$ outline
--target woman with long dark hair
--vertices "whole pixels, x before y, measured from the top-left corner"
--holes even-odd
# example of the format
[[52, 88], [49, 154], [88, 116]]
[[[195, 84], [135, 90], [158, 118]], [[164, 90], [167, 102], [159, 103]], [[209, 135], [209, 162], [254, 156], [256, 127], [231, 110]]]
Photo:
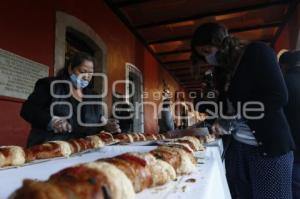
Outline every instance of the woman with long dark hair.
[[[193, 57], [197, 59], [197, 62], [205, 62], [211, 65], [213, 70], [221, 69], [225, 75], [226, 82], [223, 86], [224, 98], [224, 102], [227, 108], [227, 115], [235, 116], [229, 119], [219, 118], [212, 128], [214, 132], [219, 134], [225, 132], [231, 134], [232, 139], [225, 156], [227, 175], [228, 181], [233, 198], [260, 198], [270, 198], [274, 199], [278, 198], [292, 198], [291, 185], [293, 157], [293, 149], [294, 145], [286, 119], [283, 112], [283, 107], [287, 102], [287, 90], [275, 55], [272, 49], [262, 42], [254, 42], [243, 46], [238, 39], [229, 35], [227, 29], [222, 25], [215, 23], [206, 23], [197, 28], [194, 34], [191, 45], [193, 52]], [[252, 104], [250, 103], [255, 102], [249, 114], [237, 114], [238, 105]], [[260, 109], [255, 105], [260, 104]]]
[[[65, 67], [58, 72], [56, 77], [49, 77], [40, 79], [37, 81], [33, 92], [24, 103], [21, 111], [21, 115], [26, 121], [30, 123], [32, 127], [27, 143], [28, 146], [39, 144], [51, 140], [67, 140], [73, 138], [78, 138], [97, 133], [101, 130], [107, 130], [113, 132], [119, 132], [120, 130], [117, 121], [106, 120], [102, 115], [101, 107], [99, 106], [100, 98], [97, 98], [96, 93], [89, 88], [94, 71], [94, 61], [92, 57], [86, 53], [80, 52], [75, 54], [70, 58], [70, 62], [65, 65]], [[93, 97], [87, 97], [88, 95]]]

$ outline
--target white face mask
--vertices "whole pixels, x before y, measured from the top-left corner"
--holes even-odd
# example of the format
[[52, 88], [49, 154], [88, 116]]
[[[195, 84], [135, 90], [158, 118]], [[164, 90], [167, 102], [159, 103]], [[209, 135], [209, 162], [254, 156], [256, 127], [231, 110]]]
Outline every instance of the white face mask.
[[205, 55], [206, 62], [211, 65], [216, 66], [220, 64], [218, 62], [216, 56], [217, 51], [214, 52], [208, 55]]

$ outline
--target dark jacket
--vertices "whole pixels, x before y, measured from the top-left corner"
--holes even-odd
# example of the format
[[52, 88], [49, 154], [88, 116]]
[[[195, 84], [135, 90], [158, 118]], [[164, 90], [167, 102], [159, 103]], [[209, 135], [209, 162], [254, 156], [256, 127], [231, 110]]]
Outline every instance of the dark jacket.
[[[242, 105], [250, 101], [257, 101], [264, 104], [264, 117], [261, 119], [246, 119], [247, 123], [251, 129], [258, 143], [261, 154], [265, 156], [277, 156], [282, 155], [290, 151], [294, 148], [294, 144], [284, 112], [283, 107], [287, 104], [288, 98], [287, 89], [275, 54], [273, 50], [263, 43], [259, 42], [255, 42], [248, 45], [245, 49], [244, 53], [233, 77], [228, 92], [228, 97], [233, 103], [234, 107], [238, 107], [237, 105], [239, 101]], [[250, 116], [257, 116], [261, 114], [261, 112], [253, 111]]]
[[[30, 134], [28, 138], [27, 145], [30, 146], [42, 143], [47, 141], [54, 140], [67, 140], [73, 138], [85, 137], [85, 136], [97, 133], [102, 127], [90, 127], [82, 126], [78, 124], [77, 115], [77, 107], [79, 106], [79, 102], [72, 97], [56, 97], [52, 96], [50, 91], [51, 87], [50, 86], [53, 81], [58, 79], [56, 78], [44, 78], [37, 81], [33, 92], [24, 103], [21, 110], [21, 115], [26, 121], [30, 123], [32, 128]], [[73, 111], [71, 117], [67, 120], [72, 126], [72, 133], [55, 133], [51, 130], [49, 130], [48, 125], [51, 120], [50, 108], [52, 103], [68, 103], [72, 106]], [[81, 121], [87, 124], [96, 123], [100, 124], [101, 120], [101, 106], [93, 104], [91, 105], [86, 105], [82, 106], [81, 113]], [[53, 112], [55, 116], [59, 116], [61, 117], [68, 116], [70, 112], [70, 107], [65, 104], [56, 104], [53, 108]], [[59, 83], [61, 84], [54, 84], [53, 91], [55, 95], [67, 95], [69, 92], [69, 87], [65, 84]], [[91, 89], [84, 89], [83, 92], [85, 94], [92, 95], [94, 94]], [[99, 102], [99, 98], [88, 99], [84, 98], [82, 102], [93, 101]]]
[[298, 162], [300, 162], [300, 67], [295, 66], [289, 69], [286, 74], [285, 79], [288, 90], [289, 96], [289, 100], [287, 106], [285, 107], [285, 111], [287, 119], [289, 123], [292, 135], [296, 144], [295, 159]]

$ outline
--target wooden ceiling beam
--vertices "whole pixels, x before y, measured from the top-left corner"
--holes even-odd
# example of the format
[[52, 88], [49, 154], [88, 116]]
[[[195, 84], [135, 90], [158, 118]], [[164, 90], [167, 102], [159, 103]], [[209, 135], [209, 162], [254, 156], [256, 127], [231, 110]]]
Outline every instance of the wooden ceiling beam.
[[219, 16], [221, 15], [232, 14], [247, 11], [251, 11], [271, 7], [277, 5], [282, 5], [286, 4], [290, 2], [290, 0], [275, 0], [277, 1], [269, 2], [265, 2], [253, 5], [242, 6], [238, 8], [233, 8], [226, 10], [203, 13], [185, 17], [182, 17], [171, 19], [148, 23], [136, 25], [134, 26], [138, 29], [143, 29], [152, 27], [159, 26], [176, 23], [187, 21], [200, 19], [206, 17]]
[[180, 74], [178, 75], [182, 74], [183, 75], [188, 73], [191, 74], [191, 72], [190, 68], [186, 68], [184, 69], [170, 70], [173, 74]]
[[[143, 45], [148, 51], [163, 68], [167, 70], [165, 66], [166, 65], [163, 65], [161, 61], [150, 46], [148, 45], [146, 41], [141, 35], [136, 28], [132, 25], [128, 19], [123, 13], [112, 1], [113, 0], [104, 0], [105, 2], [110, 8], [114, 13], [125, 25], [132, 33]], [[175, 81], [179, 82], [179, 80], [174, 76], [172, 77], [176, 80]]]
[[170, 64], [166, 65], [166, 68], [169, 69], [180, 69], [189, 68], [192, 64], [192, 63], [190, 60], [189, 62], [177, 63]]
[[131, 24], [129, 20], [127, 18], [114, 3], [110, 0], [104, 0], [106, 3], [112, 10], [117, 16], [127, 27], [134, 35], [146, 48], [154, 57], [158, 62], [159, 63], [161, 64], [161, 62], [156, 55], [152, 49], [148, 46], [146, 41], [139, 33]]
[[[191, 52], [191, 49], [183, 49], [181, 50], [176, 50], [161, 52], [159, 52], [155, 53], [159, 56], [167, 55], [178, 54], [182, 53]], [[271, 38], [266, 39], [260, 40], [267, 43], [273, 42], [272, 41], [273, 39]]]
[[176, 73], [178, 74], [174, 73], [171, 73], [174, 75], [179, 79], [185, 78], [190, 77], [188, 78], [193, 78], [192, 75], [194, 75], [190, 72], [188, 73], [180, 74]]
[[199, 86], [199, 83], [203, 81], [197, 80], [194, 81], [189, 83], [183, 83], [180, 85], [185, 86]]
[[163, 52], [155, 53], [159, 56], [161, 56], [173, 54], [186, 53], [191, 51], [191, 49], [184, 49], [180, 50], [176, 50]]
[[192, 75], [191, 71], [188, 67], [187, 69], [177, 70], [179, 69], [175, 70], [169, 70], [171, 73], [177, 76], [186, 75], [187, 74]]
[[275, 34], [274, 38], [271, 43], [271, 47], [274, 47], [275, 44], [285, 27], [286, 25], [290, 20], [295, 12], [296, 12], [298, 3], [299, 3], [299, 0], [292, 0], [289, 5], [287, 12], [285, 15], [281, 25], [280, 26]]
[[198, 87], [184, 87], [183, 85], [184, 88], [190, 90], [199, 89], [200, 90], [201, 89], [201, 85], [196, 86]]
[[181, 85], [182, 87], [188, 90], [197, 89], [201, 89], [202, 87], [200, 83], [197, 87], [186, 87]]
[[204, 90], [201, 88], [190, 88], [192, 89], [185, 88], [189, 91], [187, 92], [198, 92]]
[[[201, 81], [198, 85], [197, 83], [198, 87], [201, 87], [202, 82]], [[184, 83], [181, 83], [180, 84], [183, 88], [184, 86], [185, 88]]]
[[204, 86], [200, 84], [198, 84], [194, 86], [186, 86], [182, 85], [182, 87], [189, 89], [200, 88]]
[[[236, 33], [249, 31], [254, 30], [264, 29], [269, 28], [281, 26], [282, 22], [272, 22], [274, 23], [263, 24], [251, 26], [239, 28], [231, 29], [228, 31], [231, 33]], [[176, 41], [187, 40], [193, 39], [192, 38], [193, 35], [182, 35], [184, 36], [180, 36], [169, 38], [167, 38], [155, 40], [150, 41], [147, 43], [151, 45], [154, 44], [158, 44], [170, 42]]]
[[[139, 5], [137, 4], [141, 4], [152, 1], [154, 0], [123, 0], [125, 1], [116, 2], [114, 3], [116, 7], [121, 8], [132, 6]], [[113, 0], [109, 0], [111, 1]]]
[[200, 80], [196, 80], [192, 79], [193, 80], [184, 80], [179, 83], [183, 84], [187, 84], [194, 83], [192, 84], [196, 83], [200, 83], [204, 82]]
[[182, 71], [190, 69], [190, 67], [191, 66], [187, 65], [184, 67], [177, 68], [179, 67], [175, 68], [177, 67], [167, 67], [168, 70], [173, 71]]
[[187, 76], [185, 76], [183, 77], [177, 76], [177, 80], [178, 78], [181, 82], [184, 81], [195, 81], [195, 78], [191, 75]]
[[172, 71], [185, 70], [189, 70], [190, 68], [190, 66], [186, 65], [187, 66], [177, 67], [167, 67], [166, 66], [167, 70]]
[[162, 64], [166, 65], [177, 64], [189, 64], [190, 63], [191, 65], [191, 60], [190, 59], [186, 59], [184, 60], [170, 61], [166, 62], [162, 62]]

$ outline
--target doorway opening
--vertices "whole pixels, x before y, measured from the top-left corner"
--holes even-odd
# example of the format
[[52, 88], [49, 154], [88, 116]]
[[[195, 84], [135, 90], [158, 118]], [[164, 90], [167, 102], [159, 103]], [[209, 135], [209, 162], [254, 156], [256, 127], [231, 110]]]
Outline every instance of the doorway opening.
[[141, 72], [137, 67], [132, 64], [128, 63], [126, 63], [126, 80], [130, 80], [132, 84], [127, 84], [126, 89], [126, 96], [128, 96], [133, 93], [133, 95], [132, 95], [126, 99], [128, 102], [132, 104], [134, 108], [135, 116], [133, 119], [132, 132], [139, 132], [143, 133], [144, 131], [144, 120], [143, 99], [143, 77]]

